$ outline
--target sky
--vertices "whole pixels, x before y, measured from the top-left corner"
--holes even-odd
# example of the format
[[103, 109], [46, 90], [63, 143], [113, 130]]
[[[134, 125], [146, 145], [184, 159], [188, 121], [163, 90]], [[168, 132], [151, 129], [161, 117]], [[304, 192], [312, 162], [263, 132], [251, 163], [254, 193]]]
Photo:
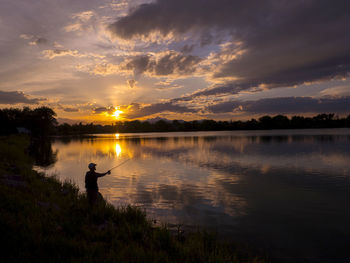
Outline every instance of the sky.
[[346, 0], [331, 1], [327, 0], [160, 0], [154, 1], [130, 0], [0, 0], [0, 108], [49, 106], [54, 109], [60, 122], [112, 123], [117, 120], [149, 119], [159, 117], [170, 119], [194, 120], [203, 119], [226, 120], [250, 119], [265, 115], [313, 115], [321, 113], [335, 113], [340, 116], [347, 116], [350, 112], [350, 14], [350, 2]]

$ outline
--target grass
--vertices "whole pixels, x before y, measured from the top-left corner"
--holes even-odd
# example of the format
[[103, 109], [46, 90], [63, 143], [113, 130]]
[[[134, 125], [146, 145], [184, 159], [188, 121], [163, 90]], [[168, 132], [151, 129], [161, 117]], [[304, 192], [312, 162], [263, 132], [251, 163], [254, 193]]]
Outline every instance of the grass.
[[266, 262], [251, 254], [236, 248], [231, 244], [219, 242], [213, 235], [200, 231], [189, 234], [185, 237], [172, 234], [166, 227], [154, 227], [143, 210], [130, 206], [115, 208], [104, 200], [100, 201], [92, 210], [89, 206], [85, 194], [79, 193], [77, 186], [69, 182], [62, 182], [54, 177], [48, 177], [32, 170], [33, 160], [25, 153], [29, 143], [29, 138], [17, 136], [0, 137], [0, 240], [1, 244], [0, 262]]

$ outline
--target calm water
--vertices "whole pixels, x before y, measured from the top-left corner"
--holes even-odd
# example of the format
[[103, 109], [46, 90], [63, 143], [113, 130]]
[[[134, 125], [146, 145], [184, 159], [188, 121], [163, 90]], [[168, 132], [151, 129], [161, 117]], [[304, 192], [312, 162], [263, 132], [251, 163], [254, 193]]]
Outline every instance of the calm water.
[[71, 179], [84, 191], [84, 176], [89, 162], [97, 163], [97, 172], [104, 172], [125, 160], [130, 159], [127, 163], [113, 171], [111, 175], [99, 179], [100, 192], [112, 203], [117, 206], [121, 204], [134, 204], [145, 208], [150, 218], [191, 227], [198, 226], [209, 228], [227, 238], [264, 249], [277, 261], [289, 262], [350, 262], [350, 129], [319, 130], [247, 131], [219, 132], [120, 134], [99, 135], [83, 139], [55, 139], [52, 145], [53, 151], [57, 153], [57, 162], [46, 169], [47, 173], [55, 173], [62, 179]]

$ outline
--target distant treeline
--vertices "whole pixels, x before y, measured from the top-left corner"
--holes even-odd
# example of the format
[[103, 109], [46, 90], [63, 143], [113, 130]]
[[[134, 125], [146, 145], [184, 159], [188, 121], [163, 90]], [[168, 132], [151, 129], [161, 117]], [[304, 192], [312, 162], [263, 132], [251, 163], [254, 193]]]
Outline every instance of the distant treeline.
[[112, 125], [106, 125], [82, 124], [83, 123], [71, 125], [65, 123], [57, 126], [57, 134], [76, 134], [99, 133], [154, 132], [192, 131], [211, 131], [234, 130], [248, 130], [271, 129], [291, 129], [314, 128], [331, 128], [350, 127], [350, 115], [346, 118], [339, 118], [334, 115], [336, 114], [320, 114], [314, 117], [310, 117], [294, 116], [290, 118], [282, 115], [272, 116], [264, 116], [258, 119], [253, 119], [246, 121], [218, 121], [210, 120], [184, 121], [172, 120], [174, 121], [159, 120], [155, 123], [151, 123], [147, 121], [141, 121], [137, 120], [131, 121], [119, 121]]
[[321, 114], [311, 117], [294, 116], [290, 118], [284, 115], [270, 116], [264, 116], [258, 119], [253, 119], [245, 121], [222, 121], [206, 120], [186, 121], [172, 120], [174, 121], [160, 120], [153, 123], [146, 121], [141, 121], [137, 120], [131, 121], [118, 121], [111, 125], [82, 124], [82, 123], [70, 125], [66, 123], [58, 125], [55, 118], [56, 114], [53, 110], [47, 107], [42, 107], [35, 109], [30, 109], [26, 107], [22, 109], [0, 109], [0, 119], [1, 123], [0, 130], [0, 135], [11, 134], [21, 132], [30, 132], [33, 136], [40, 137], [50, 135], [73, 135], [97, 133], [114, 133], [137, 132], [161, 132], [184, 131], [211, 131], [234, 130], [249, 130], [272, 129], [292, 129], [315, 128], [331, 128], [350, 127], [350, 115], [344, 118], [340, 118], [332, 114]]

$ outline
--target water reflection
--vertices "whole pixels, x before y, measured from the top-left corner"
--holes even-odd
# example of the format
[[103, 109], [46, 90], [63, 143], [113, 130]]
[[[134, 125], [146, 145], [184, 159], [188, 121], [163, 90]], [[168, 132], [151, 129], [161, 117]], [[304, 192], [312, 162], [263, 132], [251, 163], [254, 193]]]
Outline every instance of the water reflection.
[[350, 138], [348, 129], [328, 130], [239, 132], [172, 133], [150, 134], [123, 134], [92, 136], [76, 139], [57, 139], [53, 144], [53, 150], [58, 151], [56, 164], [46, 172], [56, 172], [63, 179], [72, 179], [83, 189], [83, 181], [87, 163], [94, 162], [98, 164], [97, 171], [105, 171], [129, 158], [129, 162], [113, 171], [112, 175], [104, 177], [99, 183], [102, 194], [114, 204], [132, 203], [144, 207], [150, 216], [168, 222], [196, 226], [206, 226], [239, 241], [253, 242], [260, 247], [271, 249], [273, 256], [284, 261], [307, 261], [316, 262], [340, 259], [344, 261], [347, 253], [341, 245], [350, 241], [350, 211], [347, 206], [350, 201]]
[[51, 141], [48, 139], [32, 139], [29, 148], [29, 153], [34, 160], [34, 165], [40, 166], [43, 167], [48, 167], [52, 165], [56, 162], [57, 152], [57, 150], [53, 152]]

